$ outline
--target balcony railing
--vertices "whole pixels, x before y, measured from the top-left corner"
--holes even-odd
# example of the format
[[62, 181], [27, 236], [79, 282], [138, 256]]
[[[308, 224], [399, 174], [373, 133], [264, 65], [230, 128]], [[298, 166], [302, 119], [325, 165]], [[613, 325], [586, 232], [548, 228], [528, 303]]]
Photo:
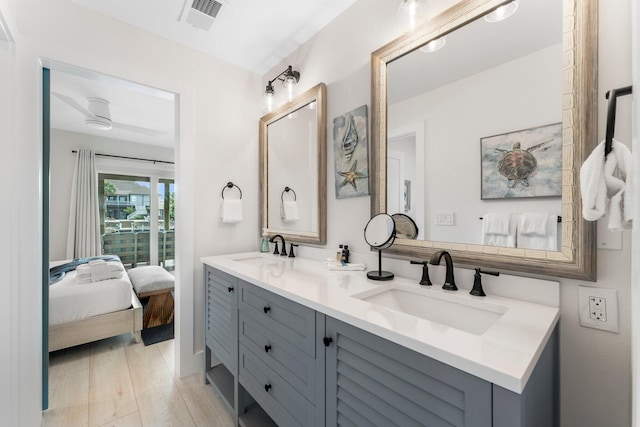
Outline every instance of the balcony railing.
[[[118, 255], [124, 265], [130, 265], [133, 269], [139, 264], [148, 264], [150, 261], [150, 231], [140, 231], [138, 232], [125, 232], [107, 233], [103, 234], [103, 254]], [[167, 261], [175, 259], [175, 233], [172, 229], [167, 231], [159, 231], [158, 236], [158, 258], [160, 265], [166, 268]]]

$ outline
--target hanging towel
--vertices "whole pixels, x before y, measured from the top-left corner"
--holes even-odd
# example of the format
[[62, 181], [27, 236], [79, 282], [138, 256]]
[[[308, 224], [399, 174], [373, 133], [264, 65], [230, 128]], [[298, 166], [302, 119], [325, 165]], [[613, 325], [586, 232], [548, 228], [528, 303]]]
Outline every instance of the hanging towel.
[[612, 230], [618, 230], [631, 227], [632, 223], [632, 155], [628, 148], [623, 144], [614, 139], [612, 143], [612, 152], [604, 159], [605, 141], [601, 142], [584, 162], [580, 171], [580, 188], [583, 206], [583, 216], [586, 220], [594, 221], [605, 215], [608, 217], [608, 228]]
[[515, 247], [516, 230], [515, 217], [514, 219], [510, 213], [488, 213], [483, 216], [482, 241], [482, 245], [508, 247]]
[[281, 207], [281, 216], [284, 222], [290, 222], [299, 220], [299, 212], [298, 207], [296, 201], [283, 201]]
[[524, 213], [520, 215], [520, 219], [518, 227], [518, 232], [523, 235], [535, 235], [542, 236], [546, 235], [547, 231], [547, 222], [549, 218], [549, 213]]
[[242, 207], [242, 203], [241, 199], [223, 199], [221, 209], [221, 216], [223, 223], [236, 223], [241, 222], [243, 218]]
[[557, 251], [558, 246], [557, 242], [558, 236], [558, 216], [545, 213], [524, 213], [520, 215], [517, 233], [517, 248], [545, 250], [552, 251]]

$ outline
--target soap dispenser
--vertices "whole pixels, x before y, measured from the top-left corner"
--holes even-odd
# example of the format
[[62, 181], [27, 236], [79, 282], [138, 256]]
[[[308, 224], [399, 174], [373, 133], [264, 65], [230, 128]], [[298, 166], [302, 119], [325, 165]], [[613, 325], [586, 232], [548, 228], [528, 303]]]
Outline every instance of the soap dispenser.
[[261, 239], [260, 252], [267, 253], [270, 251], [269, 242], [267, 236], [266, 238], [266, 233], [264, 229], [263, 228], [263, 233]]

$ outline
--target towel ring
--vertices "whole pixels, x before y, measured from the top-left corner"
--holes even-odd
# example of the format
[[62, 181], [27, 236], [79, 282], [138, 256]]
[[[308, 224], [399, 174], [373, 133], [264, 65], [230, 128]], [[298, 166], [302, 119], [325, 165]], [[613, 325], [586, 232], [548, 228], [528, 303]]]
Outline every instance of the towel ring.
[[242, 199], [242, 192], [240, 188], [232, 182], [228, 182], [223, 188], [221, 194], [223, 200], [224, 198], [224, 191], [228, 188], [230, 189], [234, 187], [238, 189], [240, 195], [240, 199]]
[[293, 193], [294, 197], [294, 201], [298, 200], [297, 199], [297, 196], [294, 190], [291, 188], [287, 186], [286, 186], [281, 194], [281, 201], [284, 202], [284, 199], [283, 199], [285, 192], [289, 192], [290, 191]]

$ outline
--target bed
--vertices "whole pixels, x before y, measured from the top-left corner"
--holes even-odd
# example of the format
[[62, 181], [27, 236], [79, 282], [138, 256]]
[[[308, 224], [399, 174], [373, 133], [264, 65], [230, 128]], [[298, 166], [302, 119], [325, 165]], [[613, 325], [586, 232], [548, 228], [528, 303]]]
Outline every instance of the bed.
[[[79, 283], [76, 270], [65, 272], [61, 279], [50, 285], [49, 290], [49, 352], [54, 351], [126, 333], [131, 332], [136, 342], [140, 342], [142, 325], [142, 306], [136, 295], [126, 272], [122, 269], [122, 273], [119, 277], [90, 283]], [[59, 266], [68, 263], [68, 261], [52, 262], [51, 267]]]

